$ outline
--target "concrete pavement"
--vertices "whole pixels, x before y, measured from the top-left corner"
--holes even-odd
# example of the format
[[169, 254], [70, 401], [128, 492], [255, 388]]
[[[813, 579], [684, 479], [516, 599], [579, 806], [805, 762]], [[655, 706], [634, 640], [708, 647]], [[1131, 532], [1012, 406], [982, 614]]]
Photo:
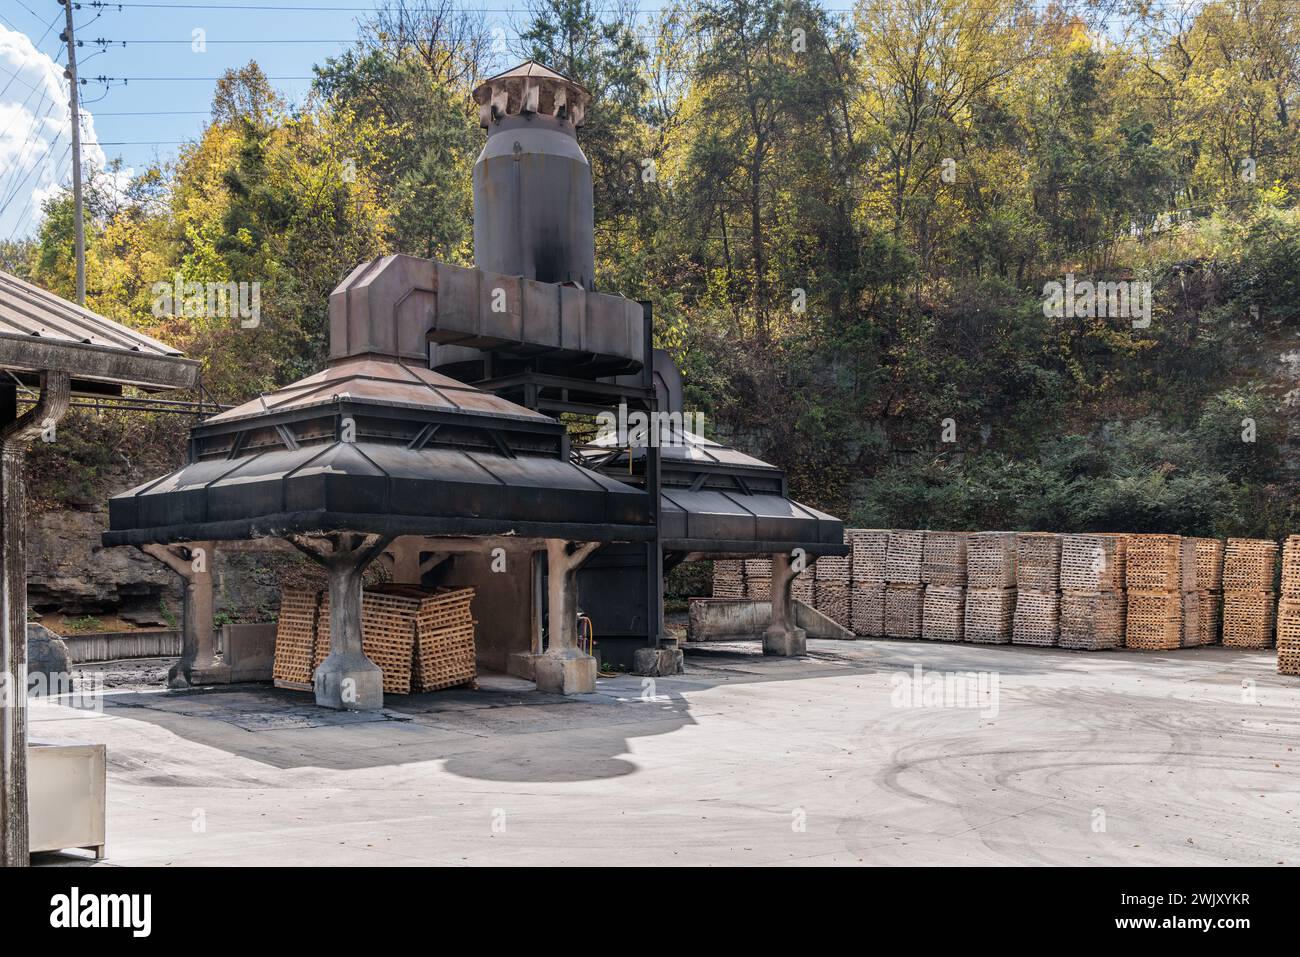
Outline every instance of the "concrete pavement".
[[482, 690], [388, 698], [389, 710], [376, 714], [330, 712], [313, 706], [310, 695], [247, 685], [203, 692], [110, 691], [102, 715], [55, 706], [32, 707], [33, 737], [108, 744], [108, 865], [939, 864], [1293, 864], [1300, 860], [1300, 680], [1278, 676], [1273, 653], [1210, 648], [1155, 654], [885, 641], [808, 641], [809, 656], [798, 660], [763, 658], [756, 643], [688, 645], [685, 676], [601, 679], [596, 694], [573, 698], [537, 694], [525, 681], [485, 679]]

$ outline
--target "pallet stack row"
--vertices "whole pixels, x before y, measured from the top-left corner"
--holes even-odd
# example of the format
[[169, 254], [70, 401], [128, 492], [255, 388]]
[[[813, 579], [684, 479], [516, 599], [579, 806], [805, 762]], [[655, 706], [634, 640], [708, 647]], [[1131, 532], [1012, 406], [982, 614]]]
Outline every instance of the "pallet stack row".
[[851, 556], [821, 556], [814, 565], [814, 607], [835, 622], [846, 628], [850, 626], [850, 572]]
[[889, 534], [888, 530], [864, 529], [851, 529], [846, 536], [851, 548], [850, 577], [850, 628], [857, 636], [882, 637], [884, 633], [884, 620], [887, 558]]
[[884, 614], [884, 631], [887, 638], [920, 638], [923, 609], [923, 589], [921, 574], [926, 533], [918, 530], [891, 530], [888, 535], [886, 559], [886, 588]]
[[957, 532], [929, 531], [924, 537], [921, 576], [924, 589], [922, 620], [922, 637], [934, 640], [959, 642], [963, 640], [964, 628], [967, 552], [967, 533]]
[[1278, 545], [1275, 541], [1229, 538], [1224, 555], [1223, 578], [1224, 599], [1223, 608], [1223, 643], [1225, 647], [1258, 649], [1271, 648], [1274, 642], [1275, 618], [1277, 601], [1274, 589], [1277, 569]]
[[1111, 534], [1063, 535], [1061, 547], [1060, 580], [1061, 589], [1059, 646], [1067, 649], [1093, 651], [1118, 648], [1124, 645], [1125, 601], [1126, 536]]
[[1050, 647], [1057, 646], [1059, 639], [1061, 536], [1053, 533], [1021, 533], [1016, 536], [1016, 577], [1017, 591], [1012, 638], [1013, 643]]
[[771, 597], [772, 562], [770, 558], [745, 559], [742, 563], [744, 579], [744, 597], [756, 601], [769, 601]]
[[1278, 673], [1290, 675], [1300, 675], [1300, 536], [1294, 535], [1287, 538], [1283, 546], [1280, 595], [1276, 619], [1277, 633]]
[[1196, 591], [1196, 547], [1194, 541], [1177, 535], [1144, 534], [1129, 536], [1126, 551], [1126, 647], [1142, 650], [1168, 650], [1181, 647], [1184, 624], [1184, 593]]
[[1016, 597], [1016, 535], [1012, 532], [983, 532], [967, 535], [967, 584], [964, 615], [964, 641], [1001, 644], [1010, 642]]
[[1195, 590], [1183, 594], [1183, 619], [1182, 647], [1192, 647], [1212, 645], [1220, 640], [1220, 626], [1222, 611], [1223, 543], [1216, 539], [1202, 538], [1193, 538], [1195, 553]]

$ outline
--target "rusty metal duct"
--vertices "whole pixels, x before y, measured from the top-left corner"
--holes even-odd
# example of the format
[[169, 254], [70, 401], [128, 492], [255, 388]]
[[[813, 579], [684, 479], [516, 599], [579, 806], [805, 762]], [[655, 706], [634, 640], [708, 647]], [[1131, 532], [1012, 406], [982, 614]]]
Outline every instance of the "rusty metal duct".
[[590, 96], [580, 85], [532, 60], [484, 81], [473, 91], [474, 101], [479, 105], [481, 126], [489, 131], [487, 141], [473, 169], [475, 264], [483, 270], [548, 283], [572, 283], [592, 291], [594, 271], [594, 226], [592, 174], [590, 165], [578, 143], [575, 128], [582, 125]]

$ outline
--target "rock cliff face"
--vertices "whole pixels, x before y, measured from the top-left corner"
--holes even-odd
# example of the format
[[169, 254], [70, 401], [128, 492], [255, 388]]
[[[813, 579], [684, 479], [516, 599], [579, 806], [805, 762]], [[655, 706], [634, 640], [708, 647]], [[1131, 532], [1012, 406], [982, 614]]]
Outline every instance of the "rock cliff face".
[[178, 577], [153, 559], [133, 548], [106, 548], [101, 545], [101, 535], [107, 528], [108, 511], [101, 506], [88, 510], [62, 509], [28, 513], [28, 606], [35, 613], [61, 612], [68, 615], [99, 615], [112, 613], [141, 625], [164, 624], [163, 602], [178, 614], [182, 593]]
[[[96, 505], [89, 510], [63, 509], [28, 513], [28, 609], [35, 614], [61, 613], [71, 617], [113, 615], [138, 626], [173, 626], [181, 611], [182, 591], [179, 577], [137, 549], [126, 547], [104, 548], [100, 536], [107, 526], [107, 509]], [[294, 583], [300, 578], [320, 575], [295, 553], [218, 553], [214, 566], [217, 616], [231, 621], [265, 621], [276, 617], [281, 582]]]

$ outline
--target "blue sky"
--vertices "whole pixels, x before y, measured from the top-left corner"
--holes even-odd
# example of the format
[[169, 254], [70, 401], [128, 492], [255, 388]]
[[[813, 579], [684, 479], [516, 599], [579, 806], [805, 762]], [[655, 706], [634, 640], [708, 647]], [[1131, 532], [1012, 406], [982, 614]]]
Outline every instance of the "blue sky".
[[[130, 78], [127, 83], [89, 83], [82, 88], [87, 163], [117, 157], [137, 172], [157, 158], [173, 157], [180, 143], [197, 137], [207, 121], [215, 77], [254, 58], [290, 102], [300, 100], [309, 86], [309, 78], [312, 65], [347, 48], [358, 33], [357, 22], [373, 4], [363, 0], [142, 0], [97, 9], [87, 0], [76, 11], [79, 74], [88, 79], [100, 76]], [[53, 0], [0, 0], [0, 125], [0, 239], [31, 234], [38, 224], [40, 199], [70, 180], [71, 158], [68, 150], [66, 92], [55, 94], [65, 61], [58, 37], [63, 28], [63, 8]], [[511, 20], [505, 0], [487, 0], [502, 11], [487, 14], [508, 31]], [[206, 30], [206, 53], [191, 49], [193, 30]], [[333, 9], [293, 10], [229, 9], [259, 5]], [[101, 38], [116, 42], [102, 47], [92, 41]]]

